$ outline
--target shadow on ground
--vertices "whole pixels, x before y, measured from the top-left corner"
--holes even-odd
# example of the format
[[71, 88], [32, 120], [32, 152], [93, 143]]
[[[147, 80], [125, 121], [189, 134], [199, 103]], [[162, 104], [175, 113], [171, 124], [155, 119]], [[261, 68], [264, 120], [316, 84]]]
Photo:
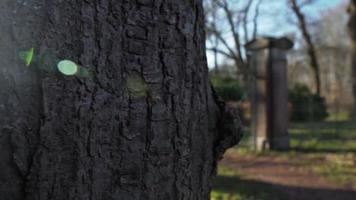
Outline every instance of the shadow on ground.
[[319, 200], [356, 200], [356, 191], [349, 191], [338, 189], [311, 188], [303, 187], [298, 187], [281, 185], [275, 184], [259, 181], [244, 179], [242, 179], [236, 176], [231, 177], [229, 176], [218, 176], [215, 181], [214, 186], [214, 191], [221, 194], [225, 194], [226, 198], [219, 198], [222, 200], [234, 200], [234, 194], [240, 194], [247, 199], [252, 200]]
[[321, 149], [307, 148], [291, 148], [290, 151], [298, 152], [303, 153], [309, 153], [313, 154], [318, 153], [356, 153], [356, 149], [346, 148], [348, 149], [342, 149], [326, 148]]

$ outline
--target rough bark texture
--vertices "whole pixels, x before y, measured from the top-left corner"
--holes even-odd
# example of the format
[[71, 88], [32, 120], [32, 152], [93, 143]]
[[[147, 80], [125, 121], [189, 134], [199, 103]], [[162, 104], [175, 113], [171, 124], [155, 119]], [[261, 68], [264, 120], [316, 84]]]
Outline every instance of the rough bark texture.
[[[85, 1], [41, 0], [21, 1], [5, 0], [0, 2], [0, 63], [1, 67], [0, 76], [0, 200], [7, 200], [147, 200], [208, 200], [217, 161], [224, 151], [239, 141], [241, 132], [234, 114], [225, 107], [209, 85], [205, 54], [204, 21], [201, 0], [93, 0]], [[54, 70], [57, 61], [63, 59], [69, 59], [91, 72], [89, 77], [63, 76]], [[18, 57], [20, 50], [35, 48], [35, 58], [30, 67], [26, 67]]]

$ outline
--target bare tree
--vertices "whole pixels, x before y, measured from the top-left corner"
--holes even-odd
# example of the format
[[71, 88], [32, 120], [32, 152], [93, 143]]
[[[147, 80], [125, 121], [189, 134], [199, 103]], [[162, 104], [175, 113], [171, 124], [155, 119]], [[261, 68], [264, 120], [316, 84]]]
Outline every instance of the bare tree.
[[[243, 49], [243, 42], [246, 43], [257, 36], [257, 25], [259, 13], [259, 9], [262, 2], [262, 0], [248, 0], [241, 10], [232, 4], [232, 2], [225, 0], [211, 0], [214, 5], [218, 8], [220, 12], [218, 12], [222, 17], [217, 20], [224, 21], [229, 30], [226, 32], [224, 31], [225, 27], [220, 27], [215, 24], [211, 22], [207, 24], [207, 30], [214, 34], [219, 41], [218, 45], [213, 45], [208, 50], [216, 52], [233, 61], [235, 66], [237, 67], [237, 77], [242, 77], [243, 83], [246, 84], [248, 77], [248, 67], [245, 52]], [[249, 19], [249, 15], [251, 12], [254, 4], [254, 14], [252, 22]], [[249, 28], [249, 24], [253, 23], [252, 29]], [[241, 33], [243, 33], [243, 38], [241, 38]], [[219, 17], [215, 16], [215, 20]]]
[[[217, 7], [215, 3], [211, 1], [206, 1], [204, 5], [205, 9], [205, 19], [208, 20], [204, 23], [207, 24], [209, 24], [209, 26], [206, 26], [206, 32], [207, 40], [215, 47], [219, 46], [219, 40], [216, 36], [213, 31], [217, 29], [217, 20], [218, 22], [217, 13]], [[215, 48], [210, 51], [213, 51], [214, 59], [214, 73], [217, 74], [218, 74], [219, 69], [218, 58], [218, 53], [216, 48]], [[210, 30], [208, 27], [210, 26]]]
[[350, 2], [347, 10], [349, 14], [350, 18], [349, 17], [348, 28], [349, 32], [352, 42], [352, 55], [353, 53], [352, 60], [352, 78], [353, 92], [354, 102], [353, 115], [355, 118], [356, 114], [356, 0], [350, 0]]
[[313, 2], [313, 0], [309, 0], [303, 1], [302, 2], [298, 4], [297, 0], [289, 0], [289, 3], [290, 7], [296, 16], [298, 21], [298, 25], [301, 32], [303, 36], [304, 41], [306, 42], [307, 50], [310, 60], [310, 66], [312, 67], [314, 74], [316, 89], [316, 94], [320, 95], [321, 89], [320, 70], [320, 66], [318, 60], [315, 46], [313, 42], [312, 37], [308, 29], [307, 25], [306, 18], [301, 9], [303, 6]]
[[348, 22], [349, 18], [348, 14], [344, 12], [348, 4], [341, 4], [333, 8], [328, 9], [320, 13], [320, 19], [315, 23], [310, 28], [316, 48], [325, 47], [325, 46], [330, 47], [342, 47], [346, 48], [350, 47], [350, 39], [347, 31], [346, 30], [345, 24]]
[[[320, 71], [320, 75], [322, 82], [322, 94], [328, 94], [324, 96], [330, 112], [338, 112], [342, 111], [349, 112], [353, 110], [351, 109], [353, 98], [352, 94], [351, 67], [350, 63], [351, 55], [351, 42], [345, 25], [349, 18], [347, 13], [345, 12], [347, 5], [343, 3], [333, 8], [328, 9], [322, 12], [318, 21], [310, 29], [313, 36], [313, 40], [317, 49], [319, 63], [321, 68]], [[340, 98], [341, 95], [344, 98]]]

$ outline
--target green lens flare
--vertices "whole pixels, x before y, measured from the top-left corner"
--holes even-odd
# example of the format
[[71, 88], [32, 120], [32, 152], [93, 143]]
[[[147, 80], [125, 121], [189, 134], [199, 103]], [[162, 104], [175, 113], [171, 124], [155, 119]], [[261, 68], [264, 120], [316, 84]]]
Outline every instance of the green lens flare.
[[78, 73], [76, 75], [79, 77], [86, 78], [90, 78], [91, 74], [91, 72], [89, 70], [82, 67], [80, 67]]
[[26, 66], [29, 67], [31, 65], [34, 55], [34, 48], [29, 49], [28, 51], [20, 52], [20, 58], [24, 61]]
[[34, 48], [31, 48], [27, 53], [27, 55], [25, 59], [26, 65], [28, 67], [29, 67], [33, 59], [34, 52]]
[[127, 90], [132, 97], [137, 98], [145, 97], [147, 94], [148, 90], [148, 86], [143, 78], [139, 75], [130, 75], [126, 80], [126, 86]]
[[77, 64], [72, 61], [68, 60], [64, 60], [60, 61], [57, 65], [58, 70], [63, 74], [68, 76], [72, 76], [76, 74], [78, 72], [78, 68], [79, 68]]

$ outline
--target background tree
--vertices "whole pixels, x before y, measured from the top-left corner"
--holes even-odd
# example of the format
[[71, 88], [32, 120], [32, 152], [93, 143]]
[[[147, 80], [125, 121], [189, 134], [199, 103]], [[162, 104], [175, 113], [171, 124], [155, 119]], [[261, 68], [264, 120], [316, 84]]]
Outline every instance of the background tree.
[[[206, 21], [205, 24], [210, 24], [208, 25], [212, 28], [208, 28], [206, 29], [206, 33], [207, 41], [211, 44], [216, 47], [219, 46], [219, 38], [214, 34], [212, 30], [216, 30], [217, 28], [218, 19], [217, 14], [217, 5], [212, 1], [205, 1], [204, 7], [205, 9], [205, 17]], [[214, 58], [214, 71], [215, 75], [217, 75], [219, 71], [218, 55], [218, 51], [217, 48], [215, 48], [211, 50], [213, 52]]]
[[314, 74], [316, 89], [316, 94], [320, 96], [321, 90], [320, 69], [315, 46], [311, 36], [311, 35], [308, 29], [307, 24], [305, 17], [306, 16], [302, 13], [301, 8], [305, 5], [313, 2], [313, 0], [306, 0], [299, 3], [297, 0], [289, 0], [289, 4], [296, 17], [297, 17], [299, 28], [303, 36], [304, 41], [306, 42], [307, 50], [310, 60], [310, 66], [312, 67]]
[[227, 148], [237, 143], [241, 135], [236, 119], [218, 98], [209, 85], [205, 54], [205, 39], [202, 0], [184, 0], [152, 1], [148, 0], [126, 1], [99, 0], [87, 1], [38, 0], [28, 1], [5, 0], [0, 2], [0, 63], [1, 67], [0, 76], [1, 89], [0, 104], [0, 196], [2, 200], [74, 200], [141, 199], [154, 200], [165, 199], [208, 200], [217, 160]]
[[356, 116], [356, 0], [350, 0], [350, 3], [348, 7], [348, 12], [350, 16], [348, 24], [348, 28], [349, 32], [352, 42], [352, 77], [353, 93], [354, 101], [353, 116]]
[[247, 83], [249, 74], [248, 69], [246, 52], [243, 45], [257, 36], [257, 26], [259, 14], [259, 10], [262, 0], [253, 0], [243, 1], [244, 5], [239, 1], [215, 0], [210, 0], [210, 5], [215, 6], [215, 14], [212, 12], [207, 14], [207, 22], [206, 27], [208, 34], [218, 39], [219, 43], [210, 43], [208, 50], [215, 52], [232, 61], [237, 70], [237, 78], [242, 80], [242, 84], [246, 85]]
[[311, 29], [317, 50], [319, 63], [321, 67], [320, 74], [322, 80], [322, 95], [325, 97], [329, 112], [334, 113], [338, 113], [342, 112], [351, 114], [353, 102], [352, 90], [351, 69], [350, 63], [351, 57], [350, 48], [351, 50], [350, 39], [346, 27], [348, 16], [345, 12], [345, 8], [347, 4], [343, 3], [338, 6], [327, 10], [322, 13], [319, 21]]
[[[325, 98], [329, 113], [331, 113], [332, 117], [341, 116], [333, 113], [346, 113], [344, 114], [350, 113], [353, 102], [352, 92], [351, 69], [350, 61], [351, 57], [350, 48], [350, 40], [346, 28], [346, 24], [348, 20], [348, 16], [345, 12], [347, 4], [343, 3], [339, 5], [325, 10], [316, 15], [313, 15], [309, 13], [307, 17], [309, 22], [308, 29], [312, 37], [315, 47], [320, 68], [319, 72], [321, 80], [321, 95]], [[289, 75], [288, 77], [290, 89], [292, 89], [301, 84], [308, 86], [311, 88], [315, 88], [314, 73], [310, 66], [308, 57], [309, 57], [304, 45], [302, 45], [297, 49], [293, 50], [289, 55], [289, 65], [288, 69]], [[304, 8], [305, 10], [309, 10], [314, 4]], [[297, 36], [298, 40], [303, 40]], [[303, 41], [298, 42], [303, 44]]]

